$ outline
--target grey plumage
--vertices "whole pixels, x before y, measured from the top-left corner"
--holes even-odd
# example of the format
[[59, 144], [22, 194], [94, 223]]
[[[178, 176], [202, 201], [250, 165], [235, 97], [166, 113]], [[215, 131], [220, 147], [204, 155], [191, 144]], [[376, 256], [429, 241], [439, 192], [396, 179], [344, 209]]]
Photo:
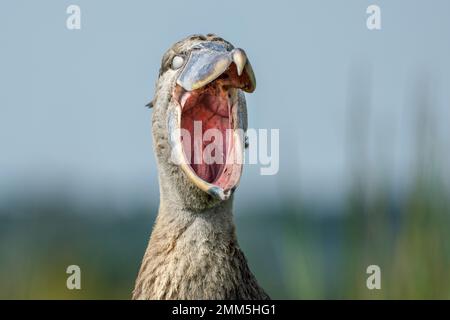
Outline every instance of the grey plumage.
[[[214, 35], [195, 35], [178, 42], [165, 53], [162, 63], [153, 101], [152, 131], [154, 148], [158, 165], [160, 192], [160, 205], [158, 214], [144, 258], [138, 275], [133, 293], [133, 299], [268, 299], [269, 297], [259, 285], [249, 269], [246, 259], [239, 246], [236, 237], [232, 211], [233, 196], [226, 200], [216, 199], [193, 184], [179, 167], [170, 161], [171, 146], [168, 140], [167, 111], [173, 103], [172, 92], [175, 86], [177, 71], [170, 68], [170, 62], [175, 54], [185, 54], [194, 46], [202, 42], [219, 42], [232, 48], [231, 44]], [[247, 113], [244, 94], [239, 90], [238, 97], [241, 117], [238, 126], [242, 129], [247, 130]]]

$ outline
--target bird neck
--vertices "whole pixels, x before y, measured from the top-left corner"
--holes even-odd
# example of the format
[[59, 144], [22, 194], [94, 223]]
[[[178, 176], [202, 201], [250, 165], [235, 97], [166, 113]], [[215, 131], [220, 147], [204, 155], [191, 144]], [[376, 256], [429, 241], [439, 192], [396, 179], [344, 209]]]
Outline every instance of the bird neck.
[[[233, 198], [219, 203], [215, 206], [201, 210], [195, 210], [183, 207], [171, 202], [167, 201], [162, 197], [155, 228], [160, 227], [164, 229], [177, 229], [186, 233], [187, 236], [203, 237], [212, 233], [220, 236], [220, 240], [227, 240], [231, 237], [235, 237], [232, 208], [233, 204]], [[197, 228], [202, 231], [202, 234], [191, 234], [186, 232], [188, 228], [191, 229]]]
[[166, 202], [162, 199], [159, 211], [146, 253], [137, 279], [133, 299], [236, 299], [265, 298], [266, 296], [262, 289], [258, 286], [254, 277], [248, 268], [246, 260], [237, 243], [234, 224], [232, 220], [232, 200], [222, 202], [218, 206], [199, 212], [190, 211]]
[[232, 199], [225, 201], [214, 207], [200, 211], [183, 208], [161, 199], [159, 211], [151, 237], [150, 244], [159, 247], [176, 245], [176, 251], [167, 253], [184, 255], [189, 252], [205, 249], [211, 250], [212, 249], [217, 250], [216, 246], [220, 247], [224, 245], [237, 244], [232, 211]]

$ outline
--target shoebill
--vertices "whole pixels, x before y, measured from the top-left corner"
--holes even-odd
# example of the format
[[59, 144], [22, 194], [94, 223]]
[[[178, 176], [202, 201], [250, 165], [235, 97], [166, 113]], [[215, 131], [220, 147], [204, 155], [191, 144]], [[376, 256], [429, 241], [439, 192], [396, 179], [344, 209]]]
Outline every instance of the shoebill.
[[159, 171], [160, 200], [159, 211], [135, 285], [133, 299], [269, 299], [250, 270], [245, 257], [237, 242], [232, 210], [233, 194], [241, 177], [243, 152], [245, 147], [244, 134], [247, 128], [247, 112], [244, 92], [252, 93], [255, 89], [255, 77], [246, 53], [220, 37], [210, 34], [190, 36], [176, 43], [164, 54], [153, 100], [149, 105], [153, 110], [152, 123], [153, 143]]

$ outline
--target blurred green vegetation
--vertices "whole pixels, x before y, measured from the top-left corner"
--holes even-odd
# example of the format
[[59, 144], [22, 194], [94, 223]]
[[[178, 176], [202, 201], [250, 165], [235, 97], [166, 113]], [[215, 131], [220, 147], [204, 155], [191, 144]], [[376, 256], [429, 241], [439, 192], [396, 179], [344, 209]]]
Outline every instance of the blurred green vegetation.
[[[432, 108], [423, 86], [419, 83], [414, 114], [416, 119], [414, 163], [409, 183], [403, 188], [394, 187], [393, 179], [382, 169], [376, 179], [370, 179], [367, 151], [370, 110], [368, 91], [369, 85], [357, 78], [355, 95], [350, 95], [348, 122], [348, 164], [351, 184], [342, 201], [334, 202], [326, 199], [307, 201], [301, 197], [280, 199], [276, 204], [259, 199], [243, 211], [237, 207], [235, 216], [239, 241], [257, 278], [270, 295], [276, 299], [450, 299], [450, 191], [448, 176], [448, 164], [443, 159], [442, 153], [445, 143], [438, 141]], [[157, 203], [127, 206], [120, 208], [99, 203], [86, 204], [56, 192], [53, 196], [44, 197], [21, 194], [0, 203], [0, 299], [129, 299], [157, 211]], [[67, 290], [66, 285], [66, 267], [73, 264], [80, 265], [82, 273], [82, 290]], [[381, 290], [368, 290], [366, 286], [366, 268], [373, 264], [380, 266], [382, 274]], [[385, 150], [385, 154], [390, 155], [395, 151]]]
[[[273, 298], [302, 299], [337, 299], [341, 298], [374, 299], [429, 298], [450, 299], [450, 236], [448, 232], [450, 203], [445, 189], [419, 178], [414, 188], [402, 199], [393, 199], [388, 192], [383, 191], [370, 201], [365, 200], [361, 192], [354, 192], [343, 208], [307, 206], [288, 200], [283, 208], [268, 204], [255, 207], [246, 215], [237, 214], [236, 219], [239, 240], [257, 277]], [[78, 207], [68, 201], [45, 201], [39, 199], [33, 202], [18, 202], [2, 208], [0, 214], [0, 298], [5, 299], [129, 299], [155, 216], [156, 207], [140, 207], [123, 209], [90, 206]], [[67, 290], [65, 269], [72, 264], [80, 265], [82, 272], [82, 290]], [[366, 267], [372, 264], [380, 265], [382, 273], [382, 290], [368, 290], [366, 286]]]

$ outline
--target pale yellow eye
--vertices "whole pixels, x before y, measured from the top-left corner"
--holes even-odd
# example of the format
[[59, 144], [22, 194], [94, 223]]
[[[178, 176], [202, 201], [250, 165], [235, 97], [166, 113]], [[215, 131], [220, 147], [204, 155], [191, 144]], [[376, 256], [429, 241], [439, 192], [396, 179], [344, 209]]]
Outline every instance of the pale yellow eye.
[[172, 61], [171, 67], [175, 70], [180, 68], [183, 64], [184, 62], [184, 58], [180, 56], [175, 56]]

